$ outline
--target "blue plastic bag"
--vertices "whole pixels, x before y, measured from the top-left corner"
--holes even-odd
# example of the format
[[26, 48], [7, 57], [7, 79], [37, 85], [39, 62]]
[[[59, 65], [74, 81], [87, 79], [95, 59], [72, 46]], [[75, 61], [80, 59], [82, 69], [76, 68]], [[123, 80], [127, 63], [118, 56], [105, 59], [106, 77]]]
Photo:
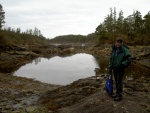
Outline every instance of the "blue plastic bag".
[[106, 83], [104, 88], [110, 96], [111, 95], [113, 94], [113, 84], [112, 75], [109, 75], [106, 80]]

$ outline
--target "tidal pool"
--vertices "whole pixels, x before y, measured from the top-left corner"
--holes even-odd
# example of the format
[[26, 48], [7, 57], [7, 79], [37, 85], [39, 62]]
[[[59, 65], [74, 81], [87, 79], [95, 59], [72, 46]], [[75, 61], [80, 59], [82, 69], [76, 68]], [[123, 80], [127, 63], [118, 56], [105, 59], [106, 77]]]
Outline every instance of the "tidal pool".
[[38, 58], [27, 64], [21, 67], [15, 73], [14, 71], [14, 75], [23, 77], [32, 78], [33, 78], [39, 81], [52, 84], [56, 84], [65, 85], [73, 82], [74, 81], [79, 79], [88, 77], [96, 75], [95, 74], [94, 69], [96, 68], [100, 68], [99, 65], [97, 58], [89, 54], [87, 54], [81, 53], [83, 54], [78, 54], [67, 56], [53, 56], [45, 58], [43, 57]]

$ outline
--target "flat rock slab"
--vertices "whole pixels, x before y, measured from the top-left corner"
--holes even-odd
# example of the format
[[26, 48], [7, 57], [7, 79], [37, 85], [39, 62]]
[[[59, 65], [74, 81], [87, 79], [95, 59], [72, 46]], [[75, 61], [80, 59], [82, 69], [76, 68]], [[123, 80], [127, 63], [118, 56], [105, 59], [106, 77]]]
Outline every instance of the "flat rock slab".
[[[116, 102], [110, 97], [109, 97], [105, 91], [103, 91], [95, 94], [82, 100], [76, 104], [72, 106], [67, 107], [59, 109], [58, 112], [59, 113], [149, 113], [150, 111], [150, 104], [147, 103], [149, 103], [148, 100], [150, 100], [150, 99], [146, 97], [142, 97], [138, 95], [134, 96], [129, 96], [125, 95], [122, 101]], [[142, 102], [141, 100], [142, 98]]]
[[39, 103], [43, 104], [49, 109], [56, 112], [57, 113], [149, 113], [150, 111], [150, 89], [147, 87], [150, 87], [150, 79], [146, 78], [139, 79], [134, 81], [128, 81], [130, 82], [124, 84], [124, 89], [123, 100], [118, 102], [114, 101], [106, 92], [103, 88], [105, 83], [104, 79], [98, 81], [94, 79], [93, 80], [93, 77], [90, 78], [82, 79], [74, 82], [71, 84], [57, 89], [52, 91], [49, 91], [40, 97]]

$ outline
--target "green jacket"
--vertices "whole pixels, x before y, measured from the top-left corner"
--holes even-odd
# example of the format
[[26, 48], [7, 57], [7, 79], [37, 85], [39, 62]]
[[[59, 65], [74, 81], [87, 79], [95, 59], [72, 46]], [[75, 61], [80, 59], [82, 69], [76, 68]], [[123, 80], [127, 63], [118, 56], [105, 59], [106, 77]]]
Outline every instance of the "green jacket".
[[127, 68], [131, 63], [131, 56], [127, 48], [122, 44], [121, 49], [120, 47], [119, 51], [117, 55], [115, 54], [116, 52], [116, 48], [115, 44], [112, 48], [112, 50], [110, 58], [109, 69], [113, 70], [111, 69], [117, 69], [122, 68], [120, 67]]

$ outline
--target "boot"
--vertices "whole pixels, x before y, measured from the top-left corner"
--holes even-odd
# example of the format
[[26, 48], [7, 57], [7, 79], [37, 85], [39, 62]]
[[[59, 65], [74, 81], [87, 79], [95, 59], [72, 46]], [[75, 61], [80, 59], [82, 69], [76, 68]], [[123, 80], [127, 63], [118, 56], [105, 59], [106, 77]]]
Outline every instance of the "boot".
[[116, 98], [117, 96], [118, 95], [114, 94], [110, 96], [113, 98]]
[[118, 97], [114, 98], [114, 101], [121, 101], [122, 99], [122, 97], [120, 96], [116, 96]]

